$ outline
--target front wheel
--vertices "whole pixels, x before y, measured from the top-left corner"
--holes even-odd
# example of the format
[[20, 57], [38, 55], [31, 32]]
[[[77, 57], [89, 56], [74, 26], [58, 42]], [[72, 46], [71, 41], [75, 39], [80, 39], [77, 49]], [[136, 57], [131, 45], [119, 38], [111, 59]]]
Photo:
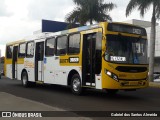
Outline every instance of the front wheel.
[[83, 94], [82, 93], [81, 80], [79, 75], [77, 74], [73, 75], [73, 76], [71, 80], [71, 87], [72, 93], [76, 94], [77, 95]]

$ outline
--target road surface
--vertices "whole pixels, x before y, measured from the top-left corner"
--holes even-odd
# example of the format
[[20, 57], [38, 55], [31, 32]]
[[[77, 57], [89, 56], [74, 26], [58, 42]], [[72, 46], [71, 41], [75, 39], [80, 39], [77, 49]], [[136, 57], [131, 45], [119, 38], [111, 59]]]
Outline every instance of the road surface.
[[[160, 88], [152, 88], [152, 87], [135, 91], [129, 92], [121, 91], [115, 96], [110, 96], [105, 93], [106, 92], [91, 90], [87, 90], [83, 96], [76, 96], [72, 94], [69, 88], [60, 86], [52, 85], [39, 85], [35, 87], [29, 88], [25, 88], [21, 85], [21, 81], [6, 79], [8, 78], [2, 78], [4, 79], [0, 79], [0, 92], [3, 92], [11, 94], [20, 97], [35, 101], [51, 106], [67, 110], [68, 111], [160, 111]], [[94, 117], [93, 119], [98, 119]]]

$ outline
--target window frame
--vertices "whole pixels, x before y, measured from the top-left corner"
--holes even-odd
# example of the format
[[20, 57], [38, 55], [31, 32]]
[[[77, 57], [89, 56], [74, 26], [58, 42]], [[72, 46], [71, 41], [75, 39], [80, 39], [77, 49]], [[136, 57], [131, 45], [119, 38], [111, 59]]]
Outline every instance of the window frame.
[[35, 42], [34, 41], [30, 41], [26, 43], [26, 58], [33, 58], [35, 53], [33, 52], [33, 55], [29, 55], [27, 54], [28, 46], [29, 43], [33, 43], [34, 45], [34, 50], [33, 51], [35, 51]]
[[[55, 55], [56, 51], [56, 38], [54, 37], [49, 37], [51, 38], [47, 38], [45, 41], [45, 57], [51, 57]], [[47, 55], [46, 53], [47, 45], [47, 41], [51, 39], [54, 39], [54, 49], [53, 53], [54, 51], [53, 55]]]
[[[6, 47], [6, 58], [8, 59], [12, 59], [13, 57], [13, 47], [15, 46], [11, 45], [7, 45]], [[10, 47], [12, 46], [12, 53], [10, 57], [8, 57], [8, 49], [7, 48]]]
[[[25, 58], [26, 56], [26, 50], [27, 43], [25, 42], [21, 43], [18, 45], [18, 58]], [[25, 55], [23, 56], [21, 56], [19, 55], [20, 51], [20, 45], [23, 45], [21, 44], [25, 44], [25, 54], [24, 52]]]
[[[55, 46], [55, 55], [58, 56], [63, 56], [67, 55], [68, 49], [68, 35], [66, 34], [67, 35], [58, 36], [56, 37], [55, 42], [56, 43]], [[66, 38], [66, 48], [65, 49], [66, 53], [64, 54], [57, 54], [57, 48], [58, 38], [63, 37], [66, 36], [67, 40]]]
[[[68, 36], [67, 49], [67, 54], [70, 55], [79, 55], [81, 50], [81, 36], [80, 32], [76, 32], [76, 33], [69, 34]], [[79, 53], [69, 53], [69, 44], [70, 38], [69, 40], [70, 36], [75, 35], [75, 34], [79, 34], [80, 35], [79, 44]]]

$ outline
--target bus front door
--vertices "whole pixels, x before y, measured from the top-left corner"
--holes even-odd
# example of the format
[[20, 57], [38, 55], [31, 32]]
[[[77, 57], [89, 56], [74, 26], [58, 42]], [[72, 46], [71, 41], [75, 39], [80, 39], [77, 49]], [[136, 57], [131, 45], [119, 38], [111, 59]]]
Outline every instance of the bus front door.
[[96, 42], [96, 34], [86, 34], [88, 35], [84, 35], [83, 42], [83, 54], [82, 58], [83, 56], [82, 65], [82, 85], [87, 86], [89, 86], [94, 87], [95, 85], [95, 54], [96, 48], [95, 50]]
[[96, 87], [96, 83], [95, 80], [96, 82], [95, 78], [96, 80], [96, 75], [100, 75], [101, 71], [102, 61], [102, 56], [101, 58], [102, 52], [102, 41], [101, 34], [99, 31], [98, 33], [86, 34], [83, 36], [83, 53], [82, 58], [83, 56], [82, 61], [82, 85], [85, 86]]
[[44, 80], [43, 81], [44, 73], [43, 75], [44, 72], [44, 68], [43, 70], [44, 66], [44, 61], [43, 63], [44, 57], [44, 42], [37, 42], [36, 45], [35, 62], [35, 81], [43, 82]]
[[12, 65], [12, 79], [16, 79], [17, 77], [17, 58], [18, 50], [18, 46], [14, 46], [13, 48], [13, 52]]

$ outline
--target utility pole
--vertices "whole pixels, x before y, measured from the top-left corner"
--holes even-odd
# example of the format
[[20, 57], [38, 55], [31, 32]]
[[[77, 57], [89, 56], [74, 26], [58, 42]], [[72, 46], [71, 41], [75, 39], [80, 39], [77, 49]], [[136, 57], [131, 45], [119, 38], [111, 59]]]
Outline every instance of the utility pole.
[[150, 47], [149, 62], [149, 81], [151, 82], [155, 81], [153, 80], [154, 78], [153, 79], [154, 68], [154, 64], [155, 50], [155, 46], [156, 32], [156, 23], [155, 12], [155, 8], [153, 8], [153, 11], [151, 23], [151, 30], [150, 43]]

